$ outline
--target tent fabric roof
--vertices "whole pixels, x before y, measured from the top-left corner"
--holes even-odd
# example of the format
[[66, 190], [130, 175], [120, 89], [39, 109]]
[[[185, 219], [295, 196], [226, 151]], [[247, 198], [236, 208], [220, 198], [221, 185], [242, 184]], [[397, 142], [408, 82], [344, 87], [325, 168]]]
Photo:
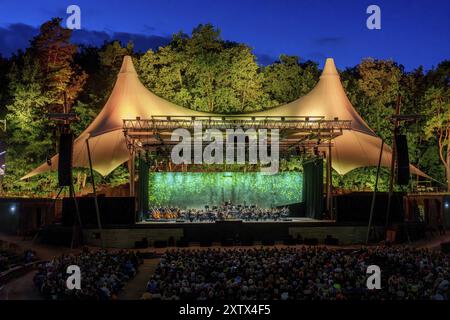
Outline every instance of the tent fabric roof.
[[[382, 141], [360, 116], [354, 108], [349, 100], [341, 83], [339, 75], [332, 58], [328, 58], [326, 62], [318, 84], [306, 95], [290, 103], [265, 111], [249, 114], [255, 116], [273, 116], [277, 115], [290, 116], [323, 116], [328, 120], [333, 120], [336, 116], [341, 120], [351, 120], [351, 124], [352, 130], [345, 130], [342, 135], [332, 140], [332, 167], [340, 174], [345, 174], [352, 170], [360, 167], [373, 166], [377, 166], [379, 158]], [[382, 159], [382, 166], [390, 167], [392, 154], [390, 146], [384, 145]], [[426, 177], [428, 176], [413, 166], [409, 166], [412, 173]], [[328, 152], [327, 148], [322, 148], [323, 151]]]
[[[144, 119], [159, 115], [172, 116], [178, 115], [195, 116], [207, 116], [211, 114], [191, 110], [174, 104], [150, 92], [140, 81], [137, 74], [130, 56], [125, 56], [115, 84], [111, 94], [104, 107], [90, 125], [80, 135], [74, 142], [73, 153], [73, 167], [89, 167], [86, 139], [89, 139], [93, 169], [105, 176], [129, 159], [130, 155], [123, 131], [123, 119], [134, 119], [139, 116]], [[59, 157], [55, 155], [51, 160], [51, 165], [45, 163], [21, 178], [22, 180], [51, 170], [57, 170]]]
[[[144, 87], [139, 79], [130, 56], [125, 56], [116, 83], [110, 96], [104, 107], [87, 129], [74, 141], [73, 167], [89, 167], [86, 140], [89, 140], [93, 169], [105, 176], [129, 159], [130, 155], [126, 145], [125, 137], [123, 131], [123, 119], [148, 118], [159, 115], [170, 116], [209, 116], [214, 114], [195, 111], [173, 104], [157, 96]], [[381, 141], [358, 114], [347, 97], [343, 88], [333, 60], [329, 58], [326, 63], [319, 82], [310, 93], [288, 104], [265, 111], [247, 114], [249, 116], [325, 116], [325, 120], [337, 117], [341, 120], [352, 120], [352, 130], [345, 130], [342, 135], [333, 140], [332, 155], [332, 166], [339, 174], [344, 174], [358, 167], [373, 166], [378, 164]], [[57, 170], [58, 164], [58, 154], [51, 159], [51, 165], [43, 164], [22, 178], [25, 179], [50, 170]], [[383, 151], [382, 166], [390, 166], [392, 153], [389, 147], [385, 145]], [[429, 177], [415, 167], [411, 166], [411, 173]]]

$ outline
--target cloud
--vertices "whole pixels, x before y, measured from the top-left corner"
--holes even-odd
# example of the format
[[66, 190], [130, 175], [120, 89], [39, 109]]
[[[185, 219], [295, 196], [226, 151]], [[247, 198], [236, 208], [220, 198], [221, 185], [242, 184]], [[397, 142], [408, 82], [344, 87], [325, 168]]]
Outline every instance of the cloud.
[[28, 25], [20, 23], [9, 24], [7, 27], [0, 27], [0, 55], [8, 56], [20, 49], [24, 49], [29, 46], [31, 40], [34, 36], [38, 34], [38, 28]]
[[345, 38], [341, 37], [319, 37], [321, 38], [317, 38], [313, 39], [313, 42], [317, 45], [321, 46], [334, 45], [339, 45], [345, 42]]
[[[100, 46], [106, 41], [119, 40], [122, 44], [126, 44], [130, 41], [134, 42], [135, 51], [144, 52], [151, 48], [151, 49], [155, 49], [161, 46], [167, 45], [171, 41], [171, 37], [167, 36], [149, 35], [136, 33], [118, 32], [111, 32], [80, 29], [82, 30], [74, 30], [72, 37], [72, 43], [96, 46]], [[10, 24], [5, 27], [0, 27], [0, 53], [4, 56], [9, 56], [20, 49], [24, 49], [28, 47], [32, 38], [38, 34], [39, 28], [20, 23], [13, 23], [15, 24]]]

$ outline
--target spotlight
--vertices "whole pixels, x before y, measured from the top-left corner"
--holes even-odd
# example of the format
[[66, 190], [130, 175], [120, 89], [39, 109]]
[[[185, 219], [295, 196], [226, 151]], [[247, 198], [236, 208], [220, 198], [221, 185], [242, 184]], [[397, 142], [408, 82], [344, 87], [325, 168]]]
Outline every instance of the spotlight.
[[446, 202], [445, 201], [444, 206], [447, 210], [449, 208], [449, 204], [450, 203]]
[[15, 206], [14, 204], [10, 206], [10, 210], [11, 214], [15, 214], [16, 210], [16, 204]]

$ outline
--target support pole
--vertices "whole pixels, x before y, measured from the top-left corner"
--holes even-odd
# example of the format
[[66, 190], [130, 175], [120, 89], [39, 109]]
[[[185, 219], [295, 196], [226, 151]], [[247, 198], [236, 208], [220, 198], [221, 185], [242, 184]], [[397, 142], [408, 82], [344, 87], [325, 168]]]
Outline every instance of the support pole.
[[375, 203], [377, 191], [378, 191], [378, 184], [380, 171], [381, 165], [382, 157], [384, 146], [384, 140], [382, 140], [382, 142], [380, 152], [377, 169], [375, 184], [373, 193], [372, 197], [370, 214], [367, 232], [366, 243], [367, 245], [369, 242], [370, 232], [372, 225], [373, 216]]
[[97, 197], [95, 181], [92, 163], [91, 153], [90, 150], [89, 139], [86, 139], [86, 143], [88, 154], [89, 166], [90, 168], [91, 182], [93, 189], [95, 207], [97, 219], [98, 228], [99, 230], [101, 243], [101, 247], [104, 248], [103, 235], [102, 231], [102, 227], [99, 208], [98, 203], [98, 197]]
[[331, 217], [332, 215], [332, 164], [331, 145], [331, 140], [328, 146], [327, 163], [327, 210]]
[[74, 190], [73, 181], [71, 181], [69, 188], [69, 193], [71, 198], [73, 199], [75, 206], [76, 213], [78, 221], [79, 228], [78, 229], [74, 218], [73, 230], [71, 248], [74, 249], [75, 236], [76, 234], [79, 239], [78, 243], [83, 243], [82, 234], [82, 222], [79, 210], [78, 203], [76, 199], [76, 195]]
[[131, 153], [131, 156], [129, 160], [129, 164], [130, 182], [129, 180], [130, 188], [130, 196], [133, 197], [135, 196], [135, 153], [134, 149]]
[[[398, 132], [398, 121], [396, 118], [394, 121], [393, 137], [392, 148], [392, 155], [390, 171], [389, 184], [389, 188], [388, 201], [386, 215], [386, 227], [389, 225], [389, 221], [391, 206], [393, 191], [394, 177], [395, 173], [396, 153], [397, 153], [396, 146], [396, 140]], [[396, 112], [397, 117], [400, 113], [401, 100], [401, 96], [399, 95], [397, 100], [396, 111]]]

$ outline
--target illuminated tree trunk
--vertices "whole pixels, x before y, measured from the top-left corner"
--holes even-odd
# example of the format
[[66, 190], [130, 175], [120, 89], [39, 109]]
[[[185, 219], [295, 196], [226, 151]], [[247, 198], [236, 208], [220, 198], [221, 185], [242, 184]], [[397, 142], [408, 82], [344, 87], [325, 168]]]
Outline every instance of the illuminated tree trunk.
[[450, 125], [450, 105], [449, 103], [448, 110], [448, 118], [446, 126], [447, 145], [446, 147], [447, 151], [446, 158], [446, 169], [447, 187], [447, 191], [450, 192], [450, 137], [449, 133]]
[[[446, 169], [447, 187], [447, 191], [450, 192], [450, 149], [447, 145], [447, 153]], [[449, 138], [449, 142], [450, 144], [450, 140]]]

